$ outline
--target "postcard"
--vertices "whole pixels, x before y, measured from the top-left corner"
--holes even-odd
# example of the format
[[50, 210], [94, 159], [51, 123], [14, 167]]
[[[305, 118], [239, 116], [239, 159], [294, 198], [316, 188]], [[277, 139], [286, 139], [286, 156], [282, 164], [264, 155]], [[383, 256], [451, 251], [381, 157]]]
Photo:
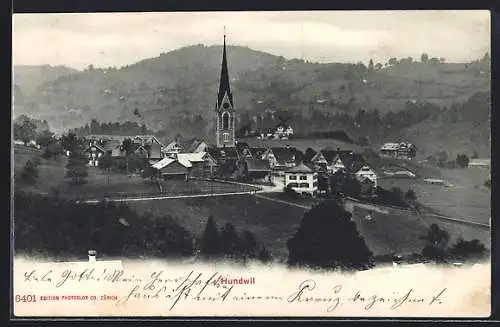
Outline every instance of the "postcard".
[[477, 10], [398, 11], [180, 12], [13, 14], [13, 78], [11, 163], [12, 318], [127, 317], [378, 317], [487, 318], [491, 313], [491, 103], [490, 12]]

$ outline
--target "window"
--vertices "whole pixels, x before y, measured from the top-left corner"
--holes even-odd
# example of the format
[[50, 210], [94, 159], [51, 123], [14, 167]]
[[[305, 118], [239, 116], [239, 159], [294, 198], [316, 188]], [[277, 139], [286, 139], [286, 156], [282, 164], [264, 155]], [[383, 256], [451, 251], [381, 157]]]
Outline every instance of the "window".
[[301, 183], [299, 186], [302, 188], [309, 188], [309, 184], [307, 183]]
[[225, 112], [224, 112], [222, 116], [223, 128], [224, 129], [228, 129], [229, 127], [229, 113]]
[[224, 141], [228, 141], [229, 139], [229, 133], [223, 133], [223, 137]]
[[316, 182], [314, 182], [313, 185], [313, 187], [317, 187], [318, 183]]
[[296, 180], [297, 178], [298, 177], [294, 175], [290, 175], [289, 178], [291, 180]]
[[301, 175], [300, 178], [300, 180], [307, 180], [307, 176], [303, 175]]
[[287, 185], [293, 188], [294, 187], [298, 187], [298, 184], [296, 183], [290, 183]]
[[313, 175], [313, 180], [317, 180], [318, 178], [318, 176], [317, 175]]

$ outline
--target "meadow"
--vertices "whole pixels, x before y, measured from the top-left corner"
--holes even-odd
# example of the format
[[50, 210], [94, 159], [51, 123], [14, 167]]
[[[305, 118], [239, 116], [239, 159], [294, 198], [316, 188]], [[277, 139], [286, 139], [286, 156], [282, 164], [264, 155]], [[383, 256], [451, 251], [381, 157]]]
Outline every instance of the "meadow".
[[[85, 184], [73, 185], [64, 177], [66, 172], [65, 167], [67, 159], [61, 155], [57, 160], [40, 158], [40, 165], [38, 169], [39, 179], [35, 185], [24, 185], [15, 181], [15, 188], [38, 193], [50, 193], [53, 189], [57, 189], [60, 195], [67, 198], [96, 199], [107, 197], [112, 198], [130, 196], [153, 195], [160, 195], [158, 184], [137, 175], [129, 175], [111, 172], [106, 172], [96, 167], [89, 167]], [[256, 188], [249, 186], [201, 180], [170, 180], [162, 182], [163, 191], [162, 195], [173, 195], [217, 193], [239, 192], [256, 190]], [[20, 172], [27, 160], [32, 160], [40, 152], [17, 149], [14, 158], [14, 172], [16, 181]]]

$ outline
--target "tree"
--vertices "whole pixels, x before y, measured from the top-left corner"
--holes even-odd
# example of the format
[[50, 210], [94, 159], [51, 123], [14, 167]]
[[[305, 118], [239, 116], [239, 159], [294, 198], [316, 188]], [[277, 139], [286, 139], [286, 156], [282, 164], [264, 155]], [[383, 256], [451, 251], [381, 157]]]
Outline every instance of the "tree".
[[25, 145], [32, 140], [34, 140], [36, 136], [36, 126], [31, 120], [27, 119], [20, 124], [20, 125], [16, 123], [14, 125], [14, 138], [22, 141]]
[[427, 63], [429, 59], [429, 57], [427, 53], [423, 53], [421, 56], [421, 62], [423, 63]]
[[77, 149], [70, 152], [70, 154], [66, 168], [66, 177], [71, 178], [74, 184], [78, 184], [84, 181], [83, 178], [88, 176], [88, 171], [87, 158], [85, 154]]
[[374, 64], [372, 59], [370, 59], [368, 67], [369, 70], [372, 71], [374, 70]]
[[232, 256], [236, 256], [241, 254], [242, 245], [242, 241], [237, 233], [234, 225], [230, 223], [226, 223], [222, 229], [220, 235], [220, 242], [222, 253], [226, 255]]
[[450, 248], [449, 252], [454, 258], [462, 260], [467, 259], [473, 258], [482, 259], [488, 252], [485, 246], [479, 240], [475, 239], [470, 241], [466, 241], [461, 238], [459, 238], [455, 244]]
[[271, 254], [267, 248], [262, 246], [257, 256], [258, 260], [262, 261], [260, 262], [266, 263], [272, 260]]
[[384, 66], [380, 63], [378, 63], [375, 65], [375, 69], [377, 70], [381, 70], [383, 67]]
[[101, 157], [101, 158], [98, 163], [99, 168], [104, 169], [110, 169], [112, 165], [112, 158], [110, 153], [108, 152]]
[[242, 238], [242, 248], [243, 254], [250, 257], [254, 257], [256, 254], [257, 242], [254, 234], [251, 232], [247, 230], [243, 230], [241, 240]]
[[372, 267], [372, 260], [373, 254], [368, 248], [363, 238], [358, 232], [355, 224], [351, 219], [351, 214], [345, 210], [337, 201], [328, 200], [313, 208], [309, 211], [305, 213], [299, 228], [287, 243], [289, 253], [288, 264], [292, 266], [307, 266], [313, 268], [323, 268], [366, 269]]
[[359, 197], [361, 193], [362, 189], [361, 183], [356, 178], [349, 176], [347, 176], [344, 180], [342, 184], [342, 192], [349, 196], [354, 197]]
[[213, 216], [209, 216], [207, 222], [203, 236], [201, 242], [201, 254], [208, 258], [214, 258], [220, 254], [220, 238], [218, 230], [215, 222]]
[[125, 151], [126, 157], [126, 169], [127, 175], [129, 172], [129, 157], [132, 152], [132, 148], [133, 144], [132, 140], [129, 138], [127, 138], [123, 140], [121, 147], [122, 151]]
[[75, 133], [70, 133], [62, 135], [60, 142], [63, 149], [63, 150], [73, 152], [73, 151], [77, 151], [79, 146], [78, 140]]
[[469, 161], [469, 159], [467, 155], [463, 154], [457, 154], [456, 160], [456, 164], [460, 167], [464, 168], [468, 167]]
[[38, 171], [37, 171], [35, 163], [34, 163], [30, 160], [28, 160], [25, 165], [22, 171], [20, 176], [23, 183], [30, 185], [32, 185], [36, 183], [38, 178]]
[[449, 243], [450, 237], [447, 231], [440, 229], [437, 224], [432, 224], [429, 229], [426, 236], [422, 237], [427, 243], [423, 249], [422, 254], [425, 258], [433, 260], [441, 261], [445, 259], [445, 249]]
[[417, 197], [416, 193], [410, 188], [405, 194], [404, 197], [405, 201], [412, 205], [414, 205], [416, 203]]
[[42, 147], [47, 147], [51, 144], [53, 144], [55, 140], [53, 139], [54, 134], [48, 130], [44, 130], [38, 134], [36, 138], [36, 143]]
[[392, 66], [396, 65], [398, 62], [397, 58], [393, 57], [389, 59], [388, 62], [389, 65]]

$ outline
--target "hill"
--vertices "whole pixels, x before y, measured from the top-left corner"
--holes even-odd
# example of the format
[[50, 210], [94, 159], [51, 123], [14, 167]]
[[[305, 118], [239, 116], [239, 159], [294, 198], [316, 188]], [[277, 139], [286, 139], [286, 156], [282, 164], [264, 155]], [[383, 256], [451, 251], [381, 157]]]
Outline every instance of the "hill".
[[[296, 59], [290, 60], [244, 47], [228, 46], [229, 69], [237, 111], [242, 114], [254, 115], [267, 109], [297, 111], [304, 115], [311, 115], [311, 109], [330, 113], [343, 112], [353, 115], [359, 108], [376, 109], [382, 113], [401, 110], [407, 101], [425, 101], [441, 106], [451, 106], [452, 102], [463, 103], [474, 93], [489, 90], [490, 80], [490, 67], [488, 58], [470, 63], [416, 62], [406, 59], [399, 60], [392, 58], [389, 63], [368, 67], [362, 64], [312, 63]], [[34, 79], [30, 85], [22, 77], [27, 67], [14, 67], [15, 80], [22, 95], [16, 98], [15, 112], [46, 120], [56, 129], [78, 127], [95, 118], [100, 121], [135, 121], [155, 130], [166, 130], [173, 135], [179, 132], [206, 135], [210, 130], [210, 125], [204, 130], [188, 128], [194, 119], [201, 119], [211, 124], [220, 69], [222, 46], [195, 45], [176, 50], [120, 68], [96, 69], [90, 65], [85, 71], [63, 70], [65, 74], [42, 73], [44, 80]], [[141, 115], [134, 115], [135, 109], [139, 110]]]
[[490, 119], [491, 105], [491, 96], [489, 92], [481, 92], [474, 95], [463, 104], [459, 105], [455, 103], [435, 117], [409, 127], [400, 133], [396, 137], [408, 140], [419, 145], [421, 155], [425, 156], [433, 154], [439, 151], [447, 151], [451, 159], [455, 158], [457, 154], [467, 154], [470, 158], [476, 152], [479, 157], [487, 158], [491, 157], [491, 145], [490, 141], [491, 133]]

